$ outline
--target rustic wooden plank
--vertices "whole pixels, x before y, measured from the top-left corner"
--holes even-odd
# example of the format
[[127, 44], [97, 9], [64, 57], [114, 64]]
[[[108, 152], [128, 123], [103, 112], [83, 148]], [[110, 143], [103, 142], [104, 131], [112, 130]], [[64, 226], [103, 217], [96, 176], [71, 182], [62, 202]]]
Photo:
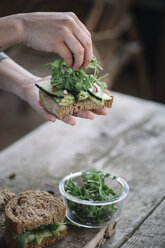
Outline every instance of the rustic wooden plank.
[[[108, 144], [107, 151], [114, 145], [116, 141], [115, 137], [119, 136], [127, 130], [131, 129], [131, 127], [148, 119], [156, 109], [154, 104], [137, 100], [131, 97], [124, 96], [115, 93], [115, 100], [113, 108], [109, 113], [109, 117], [99, 117], [94, 121], [79, 119], [76, 127], [71, 127], [66, 125], [61, 122], [58, 122], [54, 124], [48, 123], [45, 124], [22, 139], [0, 153], [0, 168], [1, 178], [5, 179], [8, 186], [16, 193], [26, 189], [29, 187], [35, 187], [46, 181], [48, 176], [50, 181], [54, 181], [58, 183], [61, 177], [73, 169], [78, 171], [77, 165], [73, 168], [72, 162], [74, 161], [78, 163], [83, 160], [85, 166], [87, 156], [90, 152], [94, 154], [94, 157], [97, 161], [97, 157], [105, 153], [106, 146], [99, 145], [98, 140], [102, 145], [106, 139]], [[8, 180], [9, 175], [13, 172], [17, 172], [17, 177], [13, 180]], [[90, 162], [90, 157], [87, 162], [87, 167]], [[26, 174], [26, 178], [21, 177]], [[45, 177], [44, 181], [40, 180]], [[34, 167], [36, 172], [34, 174]]]
[[[104, 244], [117, 248], [116, 244], [121, 244], [125, 238], [125, 236], [130, 234], [144, 219], [150, 210], [155, 206], [162, 196], [161, 192], [162, 186], [160, 182], [155, 182], [158, 178], [158, 172], [163, 175], [164, 171], [163, 167], [164, 159], [165, 140], [164, 135], [165, 111], [164, 106], [115, 93], [115, 102], [113, 108], [108, 117], [98, 117], [95, 121], [79, 120], [76, 127], [70, 127], [60, 122], [53, 124], [45, 124], [16, 143], [12, 146], [0, 153], [0, 178], [5, 179], [8, 187], [16, 193], [31, 188], [37, 188], [41, 183], [48, 182], [58, 185], [60, 179], [65, 175], [71, 172], [94, 167], [100, 169], [113, 170], [126, 179], [131, 187], [130, 193], [125, 205], [125, 209], [119, 223], [115, 237]], [[90, 230], [83, 229], [86, 237], [84, 246], [97, 236], [100, 230]], [[16, 176], [13, 180], [7, 179], [12, 172], [16, 173]], [[141, 191], [146, 185], [148, 179], [149, 183], [145, 193]], [[82, 231], [75, 236], [82, 241]], [[157, 183], [157, 187], [151, 193], [151, 188]], [[158, 164], [158, 170], [154, 168], [154, 163]], [[145, 198], [150, 193], [150, 199]], [[155, 175], [153, 179], [151, 169]], [[146, 211], [146, 203], [149, 207]], [[134, 200], [135, 206], [131, 205]], [[145, 163], [146, 167], [142, 168]], [[141, 177], [141, 182], [138, 181]], [[158, 156], [158, 163], [156, 159]], [[81, 246], [79, 241], [79, 248]]]
[[165, 246], [165, 199], [156, 209], [150, 216], [150, 217], [145, 220], [145, 221], [140, 227], [134, 234], [122, 247], [123, 248], [135, 248], [133, 247], [139, 248], [143, 247], [156, 248], [164, 248]]
[[164, 116], [161, 116], [159, 112], [156, 112], [148, 122], [144, 123], [136, 129], [131, 129], [125, 136], [119, 137], [118, 143], [115, 148], [111, 150], [109, 154], [104, 161], [97, 161], [96, 168], [105, 168], [108, 170], [112, 170], [119, 174], [122, 177], [126, 179], [130, 187], [130, 191], [125, 203], [124, 211], [121, 218], [118, 222], [118, 227], [116, 232], [112, 239], [106, 242], [103, 246], [103, 248], [118, 248], [124, 243], [127, 238], [131, 236], [134, 232], [152, 212], [165, 196], [164, 187], [165, 163], [165, 133]]

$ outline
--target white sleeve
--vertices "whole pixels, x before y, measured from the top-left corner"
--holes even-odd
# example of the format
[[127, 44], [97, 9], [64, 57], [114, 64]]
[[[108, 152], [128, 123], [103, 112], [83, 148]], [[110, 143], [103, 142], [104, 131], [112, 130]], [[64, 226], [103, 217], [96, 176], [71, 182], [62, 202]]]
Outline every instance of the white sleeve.
[[0, 61], [4, 59], [10, 58], [9, 57], [9, 56], [2, 52], [0, 52]]

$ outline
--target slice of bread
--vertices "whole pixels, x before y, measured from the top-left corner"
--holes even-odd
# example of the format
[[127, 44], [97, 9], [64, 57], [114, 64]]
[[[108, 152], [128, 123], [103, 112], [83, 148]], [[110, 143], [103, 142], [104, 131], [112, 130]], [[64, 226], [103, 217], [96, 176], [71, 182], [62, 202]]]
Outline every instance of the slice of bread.
[[10, 200], [6, 206], [5, 210], [5, 214], [6, 222], [10, 229], [17, 234], [20, 235], [26, 231], [29, 230], [33, 230], [37, 228], [42, 225], [47, 225], [56, 222], [56, 223], [63, 222], [66, 212], [66, 207], [64, 203], [62, 201], [45, 191], [36, 190], [34, 191], [29, 191], [21, 193], [14, 198]]
[[[81, 110], [93, 110], [98, 109], [104, 107], [102, 106], [101, 106], [95, 102], [89, 99], [79, 102], [75, 102], [74, 104], [66, 106], [62, 106], [57, 103], [53, 97], [49, 96], [44, 92], [40, 90], [39, 89], [40, 100], [40, 104], [47, 110], [51, 113], [55, 115], [60, 119], [64, 119], [62, 118], [69, 115], [73, 115]], [[110, 98], [112, 99], [104, 101], [104, 106], [111, 109], [113, 101], [113, 97], [109, 91], [105, 89], [105, 93], [112, 97]]]
[[14, 197], [17, 195], [13, 193], [12, 192], [5, 188], [0, 188], [0, 212], [5, 210], [5, 207], [8, 202]]
[[[24, 248], [44, 248], [48, 246], [52, 245], [56, 242], [66, 237], [67, 233], [67, 230], [62, 230], [64, 231], [61, 231], [59, 236], [49, 237], [43, 239], [41, 245], [38, 245], [36, 241], [34, 241], [28, 244], [26, 244]], [[4, 238], [6, 244], [8, 248], [18, 248], [18, 243], [17, 239], [13, 239], [9, 234], [7, 231], [5, 231]]]

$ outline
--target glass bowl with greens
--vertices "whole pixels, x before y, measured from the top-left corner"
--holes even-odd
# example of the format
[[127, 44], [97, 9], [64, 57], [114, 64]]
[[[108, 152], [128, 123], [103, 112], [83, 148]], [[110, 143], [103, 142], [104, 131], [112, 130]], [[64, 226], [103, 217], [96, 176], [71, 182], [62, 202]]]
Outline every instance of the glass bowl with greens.
[[121, 178], [115, 174], [111, 172], [102, 171], [94, 170], [90, 170], [86, 171], [82, 171], [70, 174], [62, 179], [59, 185], [59, 190], [63, 197], [63, 200], [67, 207], [67, 211], [66, 215], [69, 220], [73, 223], [83, 227], [92, 228], [98, 228], [111, 225], [118, 220], [122, 210], [123, 202], [128, 193], [129, 189], [128, 184]]

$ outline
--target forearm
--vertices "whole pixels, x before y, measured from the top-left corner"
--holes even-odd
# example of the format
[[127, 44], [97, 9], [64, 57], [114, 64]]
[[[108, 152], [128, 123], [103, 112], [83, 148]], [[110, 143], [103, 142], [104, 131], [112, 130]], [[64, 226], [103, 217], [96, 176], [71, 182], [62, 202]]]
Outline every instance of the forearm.
[[24, 26], [23, 21], [22, 14], [16, 14], [18, 15], [13, 15], [5, 17], [0, 18], [0, 51], [4, 51], [4, 50], [17, 44], [19, 44], [23, 42], [23, 36], [24, 30], [23, 32]]
[[35, 84], [34, 83], [38, 80], [41, 79], [26, 70], [10, 59], [5, 59], [0, 62], [0, 89], [10, 92], [25, 100], [24, 91], [25, 88], [31, 83]]

